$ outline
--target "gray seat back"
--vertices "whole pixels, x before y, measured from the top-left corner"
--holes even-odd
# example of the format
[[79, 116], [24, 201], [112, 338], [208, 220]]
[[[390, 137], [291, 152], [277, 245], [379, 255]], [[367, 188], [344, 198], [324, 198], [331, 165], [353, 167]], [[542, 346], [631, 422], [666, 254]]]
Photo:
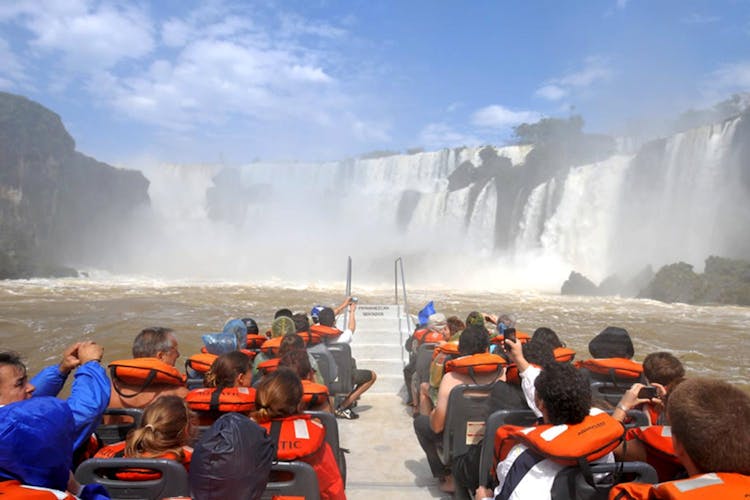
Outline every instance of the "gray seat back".
[[439, 453], [444, 464], [450, 465], [453, 457], [466, 453], [470, 444], [478, 442], [483, 436], [485, 423], [488, 416], [487, 399], [495, 383], [484, 385], [460, 385], [453, 388], [450, 393], [447, 407], [445, 425], [443, 432], [443, 446]]
[[344, 450], [340, 447], [339, 432], [337, 421], [334, 415], [330, 413], [321, 411], [305, 411], [305, 413], [319, 419], [326, 429], [326, 435], [325, 439], [331, 448], [337, 461], [344, 485], [346, 485], [346, 463]]
[[338, 377], [329, 385], [329, 389], [332, 395], [347, 395], [353, 390], [352, 379], [352, 362], [351, 347], [347, 344], [343, 343], [337, 344], [328, 344], [328, 348], [333, 356], [338, 368]]
[[504, 425], [515, 425], [527, 427], [533, 425], [537, 422], [537, 418], [532, 410], [526, 409], [520, 410], [499, 410], [492, 413], [487, 419], [485, 429], [485, 437], [482, 442], [479, 470], [479, 479], [480, 485], [489, 486], [490, 482], [489, 480], [494, 462], [495, 435], [498, 428]]
[[288, 462], [280, 462], [272, 463], [271, 471], [272, 479], [275, 473], [283, 473], [284, 477], [291, 475], [291, 478], [277, 481], [269, 481], [261, 498], [264, 500], [270, 500], [275, 496], [296, 496], [305, 498], [307, 500], [320, 500], [318, 480], [314, 470], [309, 464], [300, 461]]
[[[110, 494], [112, 499], [140, 499], [147, 500], [190, 495], [190, 491], [187, 471], [183, 465], [175, 461], [166, 459], [128, 458], [95, 458], [84, 461], [75, 472], [75, 478], [79, 483], [84, 484], [98, 483], [104, 486]], [[147, 469], [160, 472], [162, 476], [158, 479], [141, 481], [127, 481], [114, 478], [114, 473], [119, 470], [127, 468]]]
[[607, 500], [611, 489], [616, 484], [627, 482], [637, 482], [655, 484], [658, 480], [656, 472], [652, 466], [643, 462], [617, 462], [615, 463], [595, 463], [588, 466], [589, 471], [585, 471], [579, 467], [567, 467], [561, 470], [556, 476], [551, 491], [551, 500]]
[[130, 417], [131, 421], [114, 424], [101, 424], [96, 428], [95, 432], [104, 445], [108, 445], [124, 441], [129, 431], [140, 426], [143, 413], [143, 410], [138, 408], [107, 408], [104, 412], [103, 416], [125, 416]]

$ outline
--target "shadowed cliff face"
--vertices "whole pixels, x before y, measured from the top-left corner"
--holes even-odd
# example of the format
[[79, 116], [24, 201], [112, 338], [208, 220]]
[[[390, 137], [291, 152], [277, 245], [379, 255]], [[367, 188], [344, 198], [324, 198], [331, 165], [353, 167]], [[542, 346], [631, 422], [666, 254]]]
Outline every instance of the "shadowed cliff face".
[[75, 142], [65, 129], [59, 116], [34, 102], [22, 97], [0, 92], [0, 278], [11, 278], [65, 274], [64, 265], [94, 264], [101, 248], [119, 243], [119, 230], [128, 220], [128, 215], [137, 207], [148, 204], [148, 181], [140, 172], [118, 169], [75, 151]]

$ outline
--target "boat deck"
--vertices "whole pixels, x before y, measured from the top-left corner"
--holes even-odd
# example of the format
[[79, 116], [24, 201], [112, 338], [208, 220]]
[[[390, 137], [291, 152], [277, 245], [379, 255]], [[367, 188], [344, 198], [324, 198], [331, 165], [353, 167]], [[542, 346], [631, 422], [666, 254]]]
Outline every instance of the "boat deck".
[[432, 477], [426, 458], [416, 438], [409, 407], [405, 406], [399, 392], [403, 390], [401, 347], [403, 340], [399, 334], [398, 307], [390, 305], [360, 305], [357, 312], [357, 324], [352, 349], [358, 368], [375, 370], [378, 378], [372, 388], [362, 396], [355, 411], [361, 416], [353, 421], [338, 419], [341, 446], [351, 451], [347, 456], [347, 497], [354, 500], [386, 497], [390, 499], [420, 499], [451, 498], [448, 494], [440, 492], [437, 479]]
[[354, 500], [378, 498], [401, 499], [422, 499], [451, 498], [448, 494], [441, 492], [436, 479], [432, 477], [424, 454], [416, 438], [408, 408], [399, 396], [391, 394], [366, 394], [361, 399], [356, 410], [361, 418], [353, 421], [338, 419], [341, 445], [351, 451], [347, 456], [347, 498]]

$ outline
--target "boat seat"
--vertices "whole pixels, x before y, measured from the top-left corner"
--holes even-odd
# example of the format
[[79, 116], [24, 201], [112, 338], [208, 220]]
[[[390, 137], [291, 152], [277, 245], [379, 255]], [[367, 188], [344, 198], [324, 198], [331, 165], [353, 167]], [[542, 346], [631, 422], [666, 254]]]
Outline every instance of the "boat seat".
[[442, 448], [437, 448], [442, 462], [446, 465], [450, 465], [454, 456], [465, 454], [468, 450], [469, 445], [478, 443], [484, 436], [486, 420], [488, 416], [487, 399], [496, 382], [485, 385], [476, 385], [470, 384], [458, 385], [451, 390], [447, 406]]
[[490, 479], [495, 461], [494, 448], [495, 435], [498, 428], [504, 425], [532, 426], [537, 423], [537, 418], [531, 409], [519, 409], [517, 410], [499, 410], [492, 413], [486, 420], [485, 433], [485, 438], [482, 442], [479, 467], [479, 485], [488, 486], [492, 485]]
[[647, 463], [641, 462], [590, 463], [587, 472], [578, 467], [567, 467], [561, 470], [556, 476], [551, 489], [551, 500], [607, 500], [609, 492], [614, 485], [625, 482], [637, 482], [654, 484], [658, 481], [655, 469]]
[[340, 443], [338, 424], [334, 415], [328, 412], [307, 410], [304, 413], [319, 419], [326, 429], [326, 435], [325, 439], [331, 448], [335, 456], [344, 485], [346, 485], [346, 463], [345, 454], [347, 450], [341, 448]]
[[[105, 487], [113, 499], [150, 499], [185, 496], [189, 497], [190, 493], [188, 474], [184, 466], [177, 461], [165, 459], [143, 458], [94, 458], [85, 461], [78, 467], [75, 473], [76, 480], [82, 484], [98, 483]], [[126, 468], [150, 469], [161, 473], [161, 478], [142, 481], [128, 481], [113, 478], [113, 472]]]
[[318, 480], [314, 470], [309, 464], [299, 461], [287, 462], [279, 461], [273, 463], [271, 469], [271, 475], [277, 474], [284, 479], [269, 481], [261, 497], [264, 500], [271, 500], [276, 497], [299, 497], [308, 500], [320, 500]]
[[96, 428], [95, 432], [104, 445], [108, 445], [120, 442], [125, 440], [129, 431], [140, 426], [143, 413], [143, 410], [139, 408], [106, 408], [102, 416], [108, 416], [129, 417], [130, 421], [120, 423], [108, 424], [101, 424]]

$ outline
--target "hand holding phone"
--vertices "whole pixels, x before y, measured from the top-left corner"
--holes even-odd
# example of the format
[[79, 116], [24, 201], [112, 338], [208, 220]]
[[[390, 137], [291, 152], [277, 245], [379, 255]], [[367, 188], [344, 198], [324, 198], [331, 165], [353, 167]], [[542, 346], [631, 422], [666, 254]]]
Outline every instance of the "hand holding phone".
[[507, 328], [504, 332], [504, 339], [506, 340], [510, 340], [514, 342], [518, 341], [517, 340], [516, 333], [516, 329], [511, 327], [512, 328]]
[[653, 386], [643, 386], [639, 391], [637, 395], [638, 399], [650, 399], [657, 398], [658, 396], [657, 388]]

